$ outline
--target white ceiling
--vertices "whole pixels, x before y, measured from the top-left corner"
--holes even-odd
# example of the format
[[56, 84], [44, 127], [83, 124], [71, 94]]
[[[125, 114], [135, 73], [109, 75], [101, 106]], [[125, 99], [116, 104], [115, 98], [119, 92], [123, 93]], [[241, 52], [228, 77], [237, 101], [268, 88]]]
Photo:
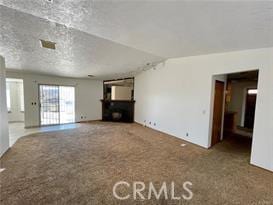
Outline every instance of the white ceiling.
[[[133, 75], [133, 71], [149, 62], [155, 62], [163, 59], [148, 53], [107, 40], [72, 28], [68, 28], [60, 24], [53, 23], [37, 17], [0, 6], [0, 20], [1, 24], [0, 31], [0, 54], [4, 56], [6, 60], [7, 68], [12, 69], [17, 69], [30, 72], [35, 72], [60, 76], [75, 77], [85, 77], [89, 74], [96, 76], [96, 78], [101, 78], [106, 79], [114, 77], [125, 77]], [[42, 48], [38, 39], [50, 40], [56, 43], [56, 50]]]
[[[0, 54], [5, 57], [9, 68], [28, 70], [66, 76], [81, 77], [91, 74], [101, 78], [107, 78], [124, 75], [133, 75], [135, 70], [150, 62], [158, 62], [167, 58], [187, 56], [273, 46], [273, 1], [261, 2], [248, 1], [238, 2], [214, 2], [150, 1], [129, 1], [53, 0], [52, 4], [44, 0], [0, 0], [0, 13], [1, 30]], [[56, 51], [41, 49], [38, 40], [41, 38], [45, 40], [50, 40], [57, 43]]]

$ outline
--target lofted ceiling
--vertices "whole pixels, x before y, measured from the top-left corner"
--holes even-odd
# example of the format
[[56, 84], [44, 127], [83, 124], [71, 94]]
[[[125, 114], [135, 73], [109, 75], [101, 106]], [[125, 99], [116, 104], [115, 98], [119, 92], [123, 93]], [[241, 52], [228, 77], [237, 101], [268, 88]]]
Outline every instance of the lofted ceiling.
[[[156, 63], [172, 57], [180, 57], [205, 54], [266, 47], [273, 47], [273, 1], [267, 1], [246, 1], [236, 2], [216, 1], [212, 2], [180, 1], [125, 1], [59, 0], [54, 0], [50, 3], [46, 0], [0, 0], [0, 20], [1, 24], [0, 31], [0, 54], [6, 58], [7, 67], [11, 69], [18, 69], [72, 77], [85, 77], [90, 74], [103, 79], [122, 76], [131, 76], [148, 63]], [[56, 42], [56, 50], [47, 50], [40, 47], [39, 38]]]

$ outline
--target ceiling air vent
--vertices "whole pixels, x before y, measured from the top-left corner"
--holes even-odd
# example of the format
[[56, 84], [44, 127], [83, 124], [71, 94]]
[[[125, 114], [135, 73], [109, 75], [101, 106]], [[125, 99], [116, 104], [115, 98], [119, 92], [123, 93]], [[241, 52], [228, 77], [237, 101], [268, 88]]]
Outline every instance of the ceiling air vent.
[[54, 42], [42, 40], [40, 39], [41, 46], [44, 48], [51, 49], [55, 50], [56, 48], [56, 43]]

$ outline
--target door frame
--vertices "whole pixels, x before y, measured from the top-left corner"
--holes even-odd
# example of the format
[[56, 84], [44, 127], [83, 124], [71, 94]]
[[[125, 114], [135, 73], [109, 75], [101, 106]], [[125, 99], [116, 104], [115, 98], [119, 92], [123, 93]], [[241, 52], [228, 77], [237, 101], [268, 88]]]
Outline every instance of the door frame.
[[[25, 81], [23, 77], [15, 77], [11, 76], [13, 77], [7, 77], [5, 78], [6, 82], [5, 81], [6, 85], [5, 83], [6, 87], [6, 92], [7, 90], [7, 80], [10, 79], [21, 80], [22, 82], [23, 89], [22, 90], [23, 100], [24, 109], [23, 112], [20, 108], [20, 113], [23, 113], [23, 122], [22, 122], [24, 125], [24, 129], [25, 127], [26, 120], [25, 109], [26, 105], [25, 100], [26, 100], [25, 93]], [[21, 95], [20, 98], [20, 105], [19, 105], [21, 108]]]
[[[71, 124], [76, 123], [76, 86], [74, 85], [68, 85], [54, 84], [42, 83], [38, 83], [38, 101], [39, 123], [39, 127], [52, 126], [56, 126], [60, 125]], [[74, 87], [74, 112], [75, 110], [74, 122], [64, 123], [60, 123], [60, 111], [59, 113], [59, 123], [57, 124], [52, 124], [42, 125], [41, 122], [41, 111], [40, 94], [40, 86], [43, 85], [51, 86], [66, 87]], [[60, 105], [59, 103], [59, 107], [58, 109], [60, 110]]]
[[[213, 123], [214, 104], [215, 92], [215, 84], [216, 80], [221, 81], [222, 81], [225, 83], [225, 87], [224, 92], [225, 92], [227, 84], [227, 74], [225, 73], [218, 73], [220, 74], [215, 74], [211, 76], [210, 93], [210, 100], [209, 115], [208, 119], [209, 121], [209, 125], [207, 143], [207, 148], [211, 148], [212, 135]], [[224, 119], [224, 114], [223, 114], [222, 123], [222, 127], [221, 140], [223, 139], [223, 135]], [[225, 112], [225, 106], [226, 96], [224, 93], [223, 108], [223, 113]]]
[[[260, 68], [254, 68], [256, 69], [251, 68], [249, 69], [241, 69], [231, 72], [225, 72], [221, 73], [221, 72], [216, 74], [212, 74], [211, 79], [211, 90], [210, 94], [211, 94], [210, 98], [209, 117], [209, 122], [208, 139], [207, 143], [208, 142], [207, 148], [211, 148], [212, 132], [213, 117], [214, 99], [214, 94], [215, 84], [215, 80], [219, 79], [219, 76], [225, 76], [225, 80], [227, 76], [227, 75], [235, 73], [243, 72], [258, 71], [259, 75], [258, 76], [257, 88], [259, 91], [260, 79], [261, 77], [260, 72]], [[255, 131], [256, 119], [256, 112], [255, 114], [254, 123], [253, 134]], [[257, 102], [259, 101], [259, 97], [260, 95], [258, 91], [257, 95], [256, 104], [256, 109], [257, 107]], [[254, 142], [254, 135], [255, 137], [254, 133], [252, 139], [252, 143]], [[225, 112], [225, 104], [224, 104], [223, 113]], [[250, 148], [252, 149], [253, 145], [253, 143]], [[224, 126], [224, 119], [222, 123]], [[224, 99], [224, 102], [226, 101], [225, 97]], [[251, 157], [252, 155], [252, 151], [251, 152]], [[223, 132], [223, 128], [222, 126], [222, 130]], [[226, 97], [226, 95], [223, 96]], [[224, 118], [224, 113], [223, 116]], [[223, 140], [223, 135], [222, 138]], [[226, 83], [226, 80], [225, 81]]]

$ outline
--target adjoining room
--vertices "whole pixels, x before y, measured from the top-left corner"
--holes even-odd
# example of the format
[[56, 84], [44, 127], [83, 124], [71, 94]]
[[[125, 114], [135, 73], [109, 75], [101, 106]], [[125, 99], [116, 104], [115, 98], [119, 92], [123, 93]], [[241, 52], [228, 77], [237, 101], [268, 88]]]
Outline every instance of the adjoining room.
[[7, 99], [8, 119], [9, 125], [10, 139], [10, 143], [12, 146], [21, 134], [25, 127], [24, 120], [25, 122], [24, 107], [24, 94], [23, 79], [10, 78], [6, 78], [6, 93]]
[[255, 115], [256, 104], [258, 89], [258, 71], [250, 71], [248, 72], [244, 72], [231, 74], [227, 75], [226, 103], [225, 108], [224, 129], [225, 135], [231, 134], [235, 134], [247, 137], [252, 139], [253, 134]]
[[247, 71], [235, 73], [214, 76], [215, 81], [213, 118], [211, 147], [221, 142], [224, 146], [220, 147], [225, 149], [226, 151], [232, 153], [232, 152], [239, 153], [246, 156], [246, 160], [250, 162], [251, 149], [254, 127], [256, 104], [258, 89], [258, 82], [259, 70]]

